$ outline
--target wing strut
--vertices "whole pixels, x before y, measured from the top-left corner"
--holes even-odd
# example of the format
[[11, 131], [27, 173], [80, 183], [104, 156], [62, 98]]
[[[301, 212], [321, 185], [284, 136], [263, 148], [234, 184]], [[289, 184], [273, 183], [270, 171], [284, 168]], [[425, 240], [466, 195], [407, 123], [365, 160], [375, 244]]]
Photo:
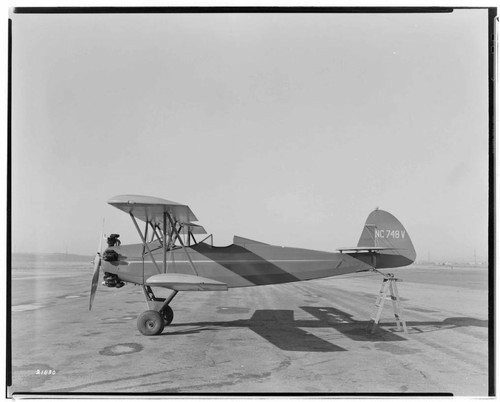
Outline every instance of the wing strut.
[[162, 273], [158, 266], [148, 245], [137, 223], [136, 219], [132, 213], [133, 212], [129, 212], [129, 213], [143, 243], [149, 254], [152, 261], [158, 272], [158, 273]]
[[156, 228], [153, 224], [152, 221], [149, 221], [149, 223], [153, 231], [152, 238], [151, 237], [151, 242], [155, 240], [154, 239], [155, 235], [157, 239], [158, 239], [161, 245], [162, 241], [162, 240], [158, 234], [156, 230]]
[[181, 236], [180, 236], [178, 231], [175, 226], [176, 226], [173, 221], [170, 215], [171, 214], [165, 213], [169, 220], [172, 227], [172, 230], [176, 235], [188, 259], [193, 270], [198, 277], [199, 275], [189, 254], [185, 248], [184, 242], [182, 240]]

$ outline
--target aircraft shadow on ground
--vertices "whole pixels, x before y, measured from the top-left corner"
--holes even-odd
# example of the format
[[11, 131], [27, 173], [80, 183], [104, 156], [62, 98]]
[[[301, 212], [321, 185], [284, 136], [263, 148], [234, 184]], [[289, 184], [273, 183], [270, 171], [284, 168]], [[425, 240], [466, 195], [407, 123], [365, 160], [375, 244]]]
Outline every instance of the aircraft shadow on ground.
[[[301, 309], [310, 314], [317, 319], [294, 319], [294, 310], [256, 310], [250, 319], [242, 319], [230, 321], [195, 322], [176, 324], [171, 324], [162, 335], [168, 336], [197, 333], [204, 331], [215, 331], [221, 328], [248, 328], [280, 349], [289, 351], [324, 352], [336, 352], [347, 351], [342, 347], [334, 344], [311, 333], [308, 329], [313, 329], [331, 328], [351, 340], [369, 342], [406, 341], [408, 335], [401, 332], [394, 332], [396, 328], [396, 322], [381, 322], [373, 335], [366, 331], [368, 321], [354, 320], [351, 315], [333, 307], [316, 307], [302, 306]], [[439, 321], [407, 321], [406, 323], [410, 334], [468, 326], [487, 327], [488, 321], [465, 317], [452, 317]], [[196, 329], [172, 330], [183, 326], [196, 326]]]

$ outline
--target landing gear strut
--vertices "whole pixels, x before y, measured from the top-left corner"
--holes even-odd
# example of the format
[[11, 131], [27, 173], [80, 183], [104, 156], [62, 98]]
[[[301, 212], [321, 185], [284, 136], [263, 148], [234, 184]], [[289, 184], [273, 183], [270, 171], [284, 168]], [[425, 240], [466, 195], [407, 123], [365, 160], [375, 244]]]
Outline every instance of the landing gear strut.
[[166, 325], [170, 325], [174, 317], [173, 311], [169, 304], [179, 291], [175, 291], [167, 298], [159, 298], [155, 296], [150, 286], [143, 286], [144, 293], [149, 309], [140, 315], [137, 321], [138, 330], [144, 335], [157, 335], [161, 333]]

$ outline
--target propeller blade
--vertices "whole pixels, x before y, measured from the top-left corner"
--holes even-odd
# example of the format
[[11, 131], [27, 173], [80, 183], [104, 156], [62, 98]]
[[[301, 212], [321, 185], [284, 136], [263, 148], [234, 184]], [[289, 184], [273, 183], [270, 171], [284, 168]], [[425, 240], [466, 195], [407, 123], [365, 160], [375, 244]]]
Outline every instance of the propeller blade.
[[96, 291], [99, 279], [100, 270], [101, 262], [101, 256], [99, 252], [95, 255], [94, 262], [94, 268], [92, 281], [91, 286], [90, 298], [89, 311], [91, 310]]
[[101, 262], [102, 244], [102, 240], [104, 236], [104, 225], [105, 221], [103, 218], [103, 223], [99, 243], [98, 250], [94, 259], [94, 267], [91, 288], [90, 296], [89, 311], [91, 310], [96, 291], [99, 279], [100, 270]]

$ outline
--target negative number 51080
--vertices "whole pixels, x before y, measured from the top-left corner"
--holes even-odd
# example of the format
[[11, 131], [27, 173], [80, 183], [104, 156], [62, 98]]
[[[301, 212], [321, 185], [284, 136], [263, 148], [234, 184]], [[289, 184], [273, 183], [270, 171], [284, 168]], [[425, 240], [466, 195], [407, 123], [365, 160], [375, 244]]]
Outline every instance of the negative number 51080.
[[48, 369], [50, 370], [43, 370], [37, 369], [36, 371], [36, 375], [54, 375], [56, 374], [56, 370]]

